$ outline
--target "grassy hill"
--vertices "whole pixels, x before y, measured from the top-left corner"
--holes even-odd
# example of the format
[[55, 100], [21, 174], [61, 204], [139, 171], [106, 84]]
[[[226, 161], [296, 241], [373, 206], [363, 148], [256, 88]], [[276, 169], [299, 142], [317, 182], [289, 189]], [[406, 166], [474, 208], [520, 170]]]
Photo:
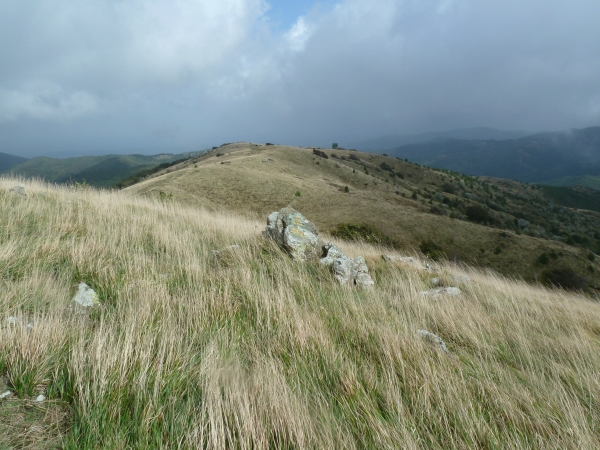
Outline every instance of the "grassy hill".
[[12, 155], [3, 153], [0, 153], [0, 173], [10, 170], [13, 167], [19, 164], [26, 162], [27, 158]]
[[[380, 255], [388, 249], [340, 241], [338, 245], [350, 256], [363, 255], [376, 282], [374, 289], [365, 291], [338, 286], [322, 265], [296, 263], [260, 235], [265, 221], [203, 210], [171, 201], [113, 192], [56, 187], [26, 182], [27, 199], [8, 193], [15, 180], [3, 179], [0, 183], [0, 388], [14, 393], [0, 402], [0, 448], [122, 449], [127, 448], [343, 448], [470, 449], [474, 448], [565, 449], [596, 449], [600, 443], [600, 353], [600, 305], [584, 296], [508, 280], [493, 273], [442, 263], [436, 273], [384, 262]], [[96, 289], [102, 306], [89, 315], [79, 315], [67, 307], [80, 281]], [[472, 282], [459, 281], [460, 296], [431, 298], [420, 295], [437, 276], [449, 284], [457, 275], [467, 275]], [[251, 150], [230, 151], [228, 168], [207, 157], [208, 169], [232, 169]], [[446, 354], [416, 333], [423, 328], [442, 337], [451, 353]], [[210, 251], [234, 244], [241, 247], [219, 263], [212, 259]], [[332, 181], [323, 180], [320, 197], [326, 208]], [[278, 172], [287, 187], [295, 177], [292, 167]], [[279, 158], [271, 167], [281, 164], [289, 150], [279, 149], [270, 154]], [[40, 404], [32, 400], [41, 392], [48, 398]], [[168, 175], [183, 178], [185, 170]], [[242, 176], [233, 172], [227, 180]]]
[[249, 213], [262, 220], [268, 214], [289, 204], [309, 217], [322, 229], [344, 235], [353, 225], [366, 225], [379, 231], [382, 241], [405, 251], [424, 251], [432, 256], [443, 254], [451, 260], [494, 269], [503, 274], [523, 278], [531, 281], [547, 279], [552, 271], [573, 271], [590, 286], [600, 285], [600, 273], [589, 252], [598, 253], [600, 248], [599, 212], [563, 207], [536, 187], [506, 180], [467, 177], [459, 174], [433, 170], [393, 158], [357, 152], [321, 150], [328, 158], [315, 155], [312, 149], [239, 143], [222, 147], [193, 160], [173, 167], [127, 189], [131, 193], [157, 198], [168, 198], [189, 206]]
[[417, 162], [424, 165], [451, 170], [471, 175], [489, 176], [513, 179], [518, 181], [551, 184], [582, 184], [591, 188], [597, 188], [597, 178], [600, 174], [600, 127], [591, 127], [562, 133], [545, 133], [509, 140], [476, 140], [444, 139], [423, 143], [403, 146], [386, 151], [387, 154]]
[[148, 170], [165, 163], [170, 163], [176, 160], [188, 158], [201, 152], [196, 153], [147, 155], [110, 155], [75, 157], [62, 159], [43, 157], [36, 157], [11, 167], [3, 172], [30, 178], [40, 178], [51, 182], [62, 183], [84, 182], [97, 187], [112, 187], [118, 182], [141, 171]]

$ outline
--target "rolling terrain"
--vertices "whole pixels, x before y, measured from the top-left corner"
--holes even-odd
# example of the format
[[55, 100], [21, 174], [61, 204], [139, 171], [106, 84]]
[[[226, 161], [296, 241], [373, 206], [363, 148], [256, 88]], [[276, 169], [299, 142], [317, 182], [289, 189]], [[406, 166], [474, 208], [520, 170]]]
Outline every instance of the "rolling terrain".
[[599, 212], [560, 206], [539, 188], [508, 180], [470, 177], [445, 171], [437, 171], [390, 157], [357, 152], [321, 150], [294, 147], [257, 145], [248, 143], [239, 143], [225, 146], [168, 169], [127, 188], [126, 192], [216, 211], [233, 211], [263, 220], [271, 212], [291, 204], [324, 231], [348, 237], [358, 228], [368, 235], [373, 230], [371, 241], [383, 243], [404, 251], [421, 251], [433, 258], [445, 257], [451, 260], [494, 269], [500, 273], [533, 281], [547, 281], [567, 287], [592, 289], [600, 283], [600, 268], [595, 255], [600, 249]]
[[0, 153], [0, 173], [5, 172], [17, 165], [23, 163], [27, 161], [27, 158], [17, 156], [4, 153]]
[[[271, 241], [263, 239], [264, 220], [188, 206], [195, 201], [219, 210], [221, 201], [234, 199], [258, 209], [274, 209], [268, 196], [287, 202], [297, 189], [316, 203], [311, 211], [323, 221], [333, 214], [339, 192], [369, 214], [385, 213], [399, 221], [402, 214], [426, 228], [437, 226], [440, 234], [450, 218], [429, 222], [408, 202], [367, 209], [388, 195], [380, 178], [366, 178], [369, 187], [360, 188], [349, 165], [346, 176], [337, 175], [334, 161], [313, 161], [309, 149], [257, 148], [244, 144], [226, 148], [198, 163], [145, 182], [149, 199], [136, 194], [143, 184], [121, 191], [96, 190], [82, 185], [71, 188], [32, 181], [23, 182], [27, 197], [9, 191], [19, 180], [0, 177], [0, 395], [0, 448], [127, 449], [175, 448], [238, 449], [309, 448], [380, 449], [517, 449], [596, 450], [600, 443], [600, 352], [600, 309], [598, 302], [580, 294], [528, 284], [449, 262], [436, 263], [434, 272], [417, 265], [385, 262], [380, 255], [408, 256], [382, 247], [333, 239], [348, 256], [363, 255], [376, 284], [369, 291], [339, 285], [321, 264], [295, 262]], [[233, 190], [203, 197], [189, 185], [187, 198], [178, 183], [191, 174], [221, 190], [220, 180], [239, 180], [240, 195]], [[98, 303], [89, 312], [74, 308], [70, 302], [82, 281], [98, 294]], [[431, 297], [421, 293], [434, 287], [434, 277], [461, 293]], [[510, 233], [508, 238], [532, 249], [540, 240]], [[462, 224], [476, 239], [489, 228]], [[150, 182], [170, 186], [169, 195], [151, 191]], [[444, 341], [447, 353], [436, 340], [423, 338], [423, 329]], [[211, 251], [228, 248], [226, 257], [215, 259]], [[577, 250], [556, 244], [563, 253]], [[337, 189], [352, 185], [349, 195]], [[261, 163], [266, 155], [276, 161]]]
[[406, 145], [384, 151], [390, 155], [432, 167], [447, 169], [471, 175], [490, 176], [540, 184], [581, 185], [597, 189], [600, 181], [600, 126], [581, 129], [575, 129], [568, 132], [545, 133], [508, 140], [485, 140], [441, 139], [423, 143]]
[[8, 173], [29, 178], [37, 178], [56, 183], [85, 183], [97, 187], [113, 187], [116, 183], [141, 171], [153, 169], [161, 164], [169, 164], [177, 160], [184, 159], [197, 155], [202, 152], [195, 153], [146, 155], [110, 155], [75, 157], [62, 159], [45, 157], [36, 157], [28, 160], [24, 159], [3, 169], [0, 165], [0, 173]]
[[406, 135], [391, 135], [373, 139], [346, 144], [343, 146], [361, 151], [381, 153], [393, 148], [396, 148], [404, 145], [424, 143], [439, 140], [457, 139], [464, 140], [504, 140], [515, 139], [529, 135], [530, 133], [523, 131], [507, 131], [484, 127], [475, 127], [471, 128], [458, 129], [440, 132], [434, 132]]

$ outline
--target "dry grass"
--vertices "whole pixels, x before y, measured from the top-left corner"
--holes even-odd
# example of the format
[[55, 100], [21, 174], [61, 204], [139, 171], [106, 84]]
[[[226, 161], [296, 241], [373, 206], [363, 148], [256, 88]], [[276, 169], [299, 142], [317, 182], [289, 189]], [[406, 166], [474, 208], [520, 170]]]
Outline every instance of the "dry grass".
[[[600, 305], [575, 294], [535, 287], [464, 267], [443, 265], [436, 275], [449, 282], [452, 275], [467, 274], [473, 282], [460, 284], [463, 296], [428, 298], [418, 293], [430, 288], [431, 272], [382, 262], [379, 248], [339, 243], [349, 255], [364, 254], [377, 284], [371, 292], [337, 286], [319, 264], [296, 264], [259, 235], [264, 223], [233, 215], [205, 211], [119, 193], [68, 190], [27, 181], [27, 200], [5, 192], [16, 180], [0, 179], [0, 372], [20, 398], [0, 402], [0, 418], [15, 416], [13, 402], [27, 403], [42, 390], [50, 398], [43, 408], [60, 407], [67, 415], [54, 414], [54, 425], [38, 428], [38, 447], [58, 441], [63, 448], [434, 448], [495, 448], [594, 449], [600, 447]], [[98, 292], [104, 306], [88, 316], [75, 315], [68, 307], [77, 284], [83, 280]], [[415, 335], [422, 328], [442, 336], [452, 354], [447, 355]], [[16, 448], [32, 445], [25, 428], [6, 428], [6, 441]], [[241, 250], [228, 252], [218, 263], [212, 260], [210, 251], [239, 243]], [[7, 326], [7, 316], [16, 316], [23, 325]]]
[[[600, 285], [600, 265], [590, 274], [587, 268], [590, 264], [586, 252], [556, 241], [516, 234], [424, 212], [424, 205], [410, 199], [411, 191], [405, 188], [418, 189], [430, 183], [442, 183], [442, 174], [425, 168], [379, 156], [361, 153], [338, 151], [339, 155], [355, 155], [377, 166], [383, 161], [399, 164], [407, 179], [384, 182], [376, 172], [366, 175], [358, 165], [338, 159], [314, 157], [311, 149], [281, 146], [256, 146], [245, 142], [220, 148], [202, 157], [198, 163], [186, 162], [179, 166], [167, 169], [163, 174], [127, 188], [127, 192], [158, 199], [160, 191], [170, 194], [174, 200], [189, 206], [217, 211], [228, 210], [262, 219], [271, 212], [290, 205], [311, 219], [320, 230], [332, 230], [341, 223], [367, 223], [373, 225], [390, 237], [405, 251], [414, 251], [422, 241], [432, 240], [443, 247], [450, 259], [457, 258], [472, 265], [493, 268], [503, 274], [533, 281], [545, 268], [534, 265], [541, 253], [554, 252], [564, 254], [560, 263], [588, 277], [591, 285]], [[262, 162], [266, 158], [272, 158], [273, 163]], [[503, 248], [500, 254], [493, 253], [499, 247]], [[395, 192], [405, 192], [406, 199]], [[344, 192], [344, 186], [349, 186], [349, 193]]]

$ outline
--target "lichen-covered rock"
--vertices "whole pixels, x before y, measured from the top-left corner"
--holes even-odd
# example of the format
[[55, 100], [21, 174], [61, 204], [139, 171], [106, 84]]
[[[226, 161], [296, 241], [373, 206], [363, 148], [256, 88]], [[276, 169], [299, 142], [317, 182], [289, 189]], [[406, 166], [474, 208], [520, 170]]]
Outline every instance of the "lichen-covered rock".
[[372, 287], [374, 283], [368, 272], [368, 268], [363, 257], [359, 256], [352, 258], [347, 257], [341, 250], [332, 243], [328, 243], [322, 247], [324, 257], [320, 260], [321, 264], [325, 265], [331, 268], [334, 277], [341, 285], [354, 285], [364, 287]]
[[9, 192], [22, 197], [27, 197], [25, 190], [25, 187], [21, 185], [16, 185], [9, 189]]
[[72, 305], [81, 308], [85, 309], [100, 305], [99, 298], [96, 292], [92, 289], [85, 283], [80, 283], [79, 286], [78, 291], [72, 300]]
[[442, 338], [426, 330], [422, 329], [417, 332], [423, 339], [424, 339], [435, 345], [439, 346], [440, 349], [446, 353], [450, 353], [445, 343]]
[[318, 237], [318, 232], [314, 224], [310, 222], [301, 214], [289, 206], [282, 209], [278, 212], [274, 212], [268, 216], [265, 235], [277, 241], [287, 252], [294, 260], [304, 261], [320, 257], [320, 251], [322, 243]]

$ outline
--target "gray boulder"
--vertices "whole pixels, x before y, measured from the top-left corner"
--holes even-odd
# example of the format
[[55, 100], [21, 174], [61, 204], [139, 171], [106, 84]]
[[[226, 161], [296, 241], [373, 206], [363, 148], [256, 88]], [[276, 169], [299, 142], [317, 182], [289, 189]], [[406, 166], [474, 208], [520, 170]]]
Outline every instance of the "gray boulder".
[[310, 222], [301, 214], [289, 206], [281, 209], [279, 212], [274, 212], [268, 216], [265, 236], [273, 239], [279, 243], [294, 260], [305, 261], [318, 258], [320, 254], [322, 243], [318, 237], [318, 232], [314, 224]]
[[347, 257], [343, 252], [332, 243], [328, 243], [322, 247], [324, 256], [320, 261], [321, 264], [330, 267], [335, 279], [342, 285], [354, 285], [364, 287], [371, 287], [375, 284], [368, 272], [368, 268], [363, 257], [359, 256], [352, 258]]

